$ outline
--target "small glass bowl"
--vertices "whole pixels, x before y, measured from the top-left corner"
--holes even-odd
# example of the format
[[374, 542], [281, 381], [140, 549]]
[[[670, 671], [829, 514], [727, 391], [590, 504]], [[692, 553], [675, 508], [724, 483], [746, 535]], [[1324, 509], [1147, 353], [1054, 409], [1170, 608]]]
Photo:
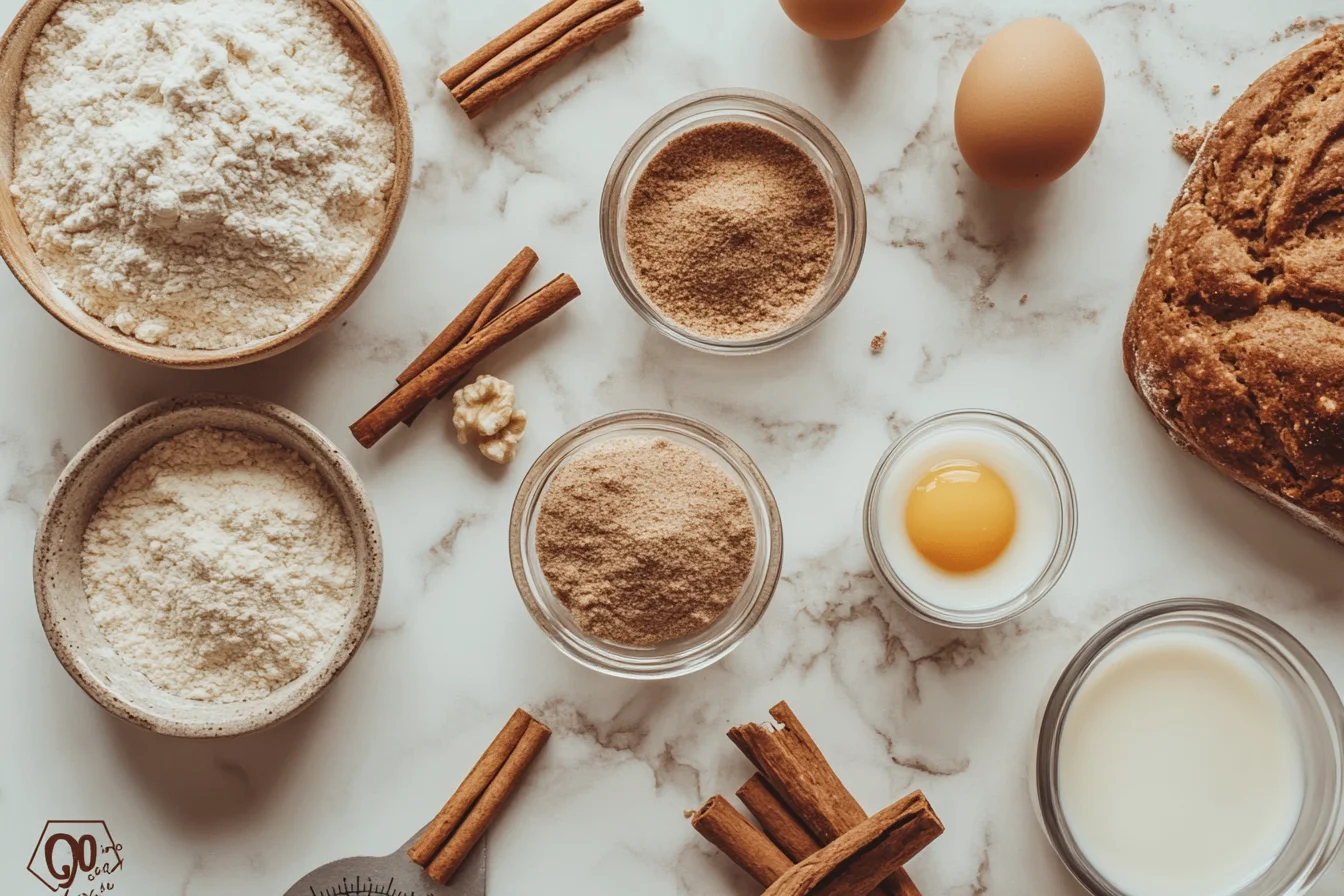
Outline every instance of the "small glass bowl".
[[1298, 728], [1307, 779], [1302, 812], [1287, 845], [1262, 876], [1229, 896], [1298, 896], [1307, 892], [1324, 872], [1339, 848], [1344, 831], [1344, 742], [1344, 705], [1323, 669], [1303, 645], [1281, 627], [1259, 614], [1218, 600], [1174, 599], [1149, 604], [1116, 619], [1091, 638], [1068, 664], [1043, 704], [1029, 782], [1036, 814], [1052, 846], [1070, 872], [1092, 896], [1128, 896], [1097, 872], [1071, 835], [1059, 797], [1058, 766], [1061, 737], [1072, 702], [1090, 673], [1119, 645], [1151, 632], [1194, 632], [1219, 638], [1255, 660], [1281, 687]]
[[[1077, 536], [1077, 506], [1071, 478], [1061, 458], [1048, 440], [1033, 428], [1008, 415], [988, 410], [955, 410], [927, 418], [890, 446], [882, 457], [870, 481], [864, 507], [863, 529], [869, 558], [876, 573], [901, 599], [910, 611], [927, 621], [956, 628], [981, 628], [1000, 624], [1021, 614], [1038, 602], [1053, 588], [1069, 562]], [[1047, 562], [1029, 585], [994, 605], [969, 609], [951, 608], [920, 594], [901, 577], [883, 547], [879, 522], [882, 496], [886, 481], [899, 460], [927, 440], [954, 430], [982, 430], [1009, 439], [1026, 448], [1038, 461], [1055, 494], [1055, 522], [1054, 545]]]
[[[860, 178], [848, 154], [833, 133], [812, 114], [784, 98], [764, 92], [742, 89], [722, 89], [697, 93], [672, 103], [646, 121], [618, 153], [604, 185], [599, 218], [601, 240], [607, 267], [619, 291], [634, 310], [658, 332], [683, 345], [706, 352], [731, 355], [754, 354], [777, 348], [803, 335], [833, 311], [851, 287], [863, 258], [867, 228], [866, 202]], [[796, 144], [815, 163], [830, 187], [836, 210], [837, 238], [835, 257], [814, 301], [802, 318], [776, 331], [744, 339], [716, 338], [690, 330], [671, 320], [644, 294], [635, 275], [626, 240], [626, 212], [633, 189], [650, 160], [673, 139], [702, 125], [732, 121], [763, 126]]]
[[[585, 666], [614, 676], [637, 679], [680, 677], [715, 663], [736, 648], [760, 619], [772, 597], [780, 575], [783, 543], [782, 525], [775, 499], [759, 469], [739, 446], [718, 431], [690, 418], [665, 412], [632, 410], [600, 417], [569, 431], [545, 450], [525, 476], [514, 503], [510, 525], [510, 556], [516, 584], [528, 612], [561, 652]], [[748, 499], [757, 535], [753, 568], [736, 601], [709, 627], [700, 633], [646, 648], [624, 646], [596, 639], [581, 630], [565, 607], [555, 598], [541, 569], [536, 549], [536, 524], [541, 502], [554, 474], [579, 451], [592, 444], [613, 438], [631, 436], [658, 437], [699, 449], [742, 487]]]

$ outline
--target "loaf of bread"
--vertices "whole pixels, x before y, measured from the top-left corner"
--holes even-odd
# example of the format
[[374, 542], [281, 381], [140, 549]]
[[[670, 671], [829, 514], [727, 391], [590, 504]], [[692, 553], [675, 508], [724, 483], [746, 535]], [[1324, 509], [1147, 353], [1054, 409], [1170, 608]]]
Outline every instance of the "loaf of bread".
[[1339, 541], [1344, 541], [1344, 29], [1331, 29], [1263, 74], [1211, 129], [1157, 242], [1129, 313], [1123, 345], [1126, 369], [1136, 390], [1177, 443], [1243, 485]]

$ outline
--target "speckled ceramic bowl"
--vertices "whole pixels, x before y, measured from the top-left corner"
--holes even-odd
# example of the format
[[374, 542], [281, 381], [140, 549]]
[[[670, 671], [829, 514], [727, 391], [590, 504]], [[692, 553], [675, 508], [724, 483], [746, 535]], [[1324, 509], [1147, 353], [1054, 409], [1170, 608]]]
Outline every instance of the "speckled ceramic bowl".
[[[53, 650], [71, 676], [95, 701], [120, 718], [165, 735], [194, 738], [228, 737], [256, 731], [288, 719], [310, 704], [344, 668], [369, 633], [381, 590], [383, 555], [376, 517], [367, 494], [352, 466], [329, 440], [299, 416], [275, 404], [242, 396], [199, 394], [153, 402], [125, 415], [98, 434], [68, 465], [53, 490], [38, 525], [34, 557], [34, 582], [38, 612]], [[231, 704], [189, 700], [163, 691], [121, 659], [94, 622], [81, 581], [82, 535], [103, 494], [118, 475], [150, 446], [180, 432], [203, 426], [243, 431], [288, 446], [315, 467], [339, 502], [350, 525], [356, 556], [355, 598], [343, 631], [326, 656], [298, 678], [261, 699]]]

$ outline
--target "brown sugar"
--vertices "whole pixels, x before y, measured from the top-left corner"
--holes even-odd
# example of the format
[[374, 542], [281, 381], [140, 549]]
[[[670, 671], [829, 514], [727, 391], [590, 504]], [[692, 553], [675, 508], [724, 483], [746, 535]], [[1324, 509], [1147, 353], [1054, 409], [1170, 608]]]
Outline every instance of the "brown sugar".
[[648, 647], [704, 631], [734, 603], [753, 570], [757, 533], [746, 492], [699, 449], [660, 438], [620, 436], [583, 449], [556, 472], [542, 500], [536, 526], [536, 546], [541, 569], [556, 599], [567, 609], [580, 629], [597, 639], [628, 646]]
[[650, 161], [633, 189], [626, 220], [626, 240], [636, 277], [644, 293], [673, 323], [712, 338], [751, 338], [782, 330], [802, 317], [816, 299], [836, 253], [836, 206], [830, 187], [816, 164], [795, 144], [765, 127], [739, 122], [724, 122], [700, 126], [672, 140]]

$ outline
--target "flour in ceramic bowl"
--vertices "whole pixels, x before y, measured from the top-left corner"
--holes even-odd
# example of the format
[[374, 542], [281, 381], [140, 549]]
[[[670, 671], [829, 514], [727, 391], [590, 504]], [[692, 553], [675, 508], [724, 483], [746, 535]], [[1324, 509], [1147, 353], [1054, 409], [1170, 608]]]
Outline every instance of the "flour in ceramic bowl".
[[324, 0], [66, 0], [31, 46], [24, 68], [15, 123], [15, 159], [11, 192], [36, 254], [56, 284], [90, 315], [144, 342], [193, 350], [239, 347], [289, 330], [321, 309], [359, 268], [377, 240], [394, 174], [395, 137], [386, 91], [362, 40]]
[[339, 504], [316, 470], [288, 447], [238, 431], [198, 427], [155, 444], [126, 468], [104, 495], [83, 535], [82, 576], [93, 620], [123, 660], [165, 691], [190, 699], [229, 702], [261, 698], [303, 674], [330, 650], [342, 632], [354, 598], [356, 570], [352, 532]]

